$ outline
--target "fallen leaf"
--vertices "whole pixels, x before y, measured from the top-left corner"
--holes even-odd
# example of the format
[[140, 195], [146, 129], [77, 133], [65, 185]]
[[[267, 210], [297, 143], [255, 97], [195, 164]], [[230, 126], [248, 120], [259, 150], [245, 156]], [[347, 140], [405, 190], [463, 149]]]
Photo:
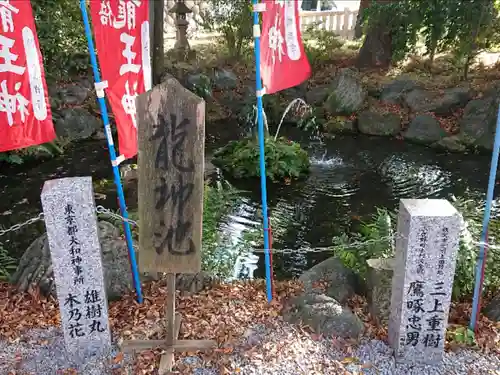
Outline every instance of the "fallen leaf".
[[113, 364], [117, 364], [123, 361], [124, 357], [124, 356], [123, 352], [119, 352], [113, 359], [113, 361], [112, 359]]

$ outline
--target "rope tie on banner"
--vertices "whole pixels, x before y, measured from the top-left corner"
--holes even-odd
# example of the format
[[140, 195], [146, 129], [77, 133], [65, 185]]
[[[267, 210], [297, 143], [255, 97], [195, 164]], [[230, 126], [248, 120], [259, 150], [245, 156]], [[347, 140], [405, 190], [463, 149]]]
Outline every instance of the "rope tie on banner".
[[266, 3], [264, 2], [261, 3], [253, 4], [252, 8], [254, 12], [262, 13], [262, 12], [266, 11]]
[[112, 160], [112, 165], [115, 166], [119, 166], [122, 162], [126, 160], [125, 156], [122, 154], [118, 156], [117, 155], [116, 159]]
[[93, 83], [96, 91], [96, 94], [98, 98], [104, 98], [105, 96], [105, 89], [108, 88], [108, 81], [106, 80], [102, 81]]

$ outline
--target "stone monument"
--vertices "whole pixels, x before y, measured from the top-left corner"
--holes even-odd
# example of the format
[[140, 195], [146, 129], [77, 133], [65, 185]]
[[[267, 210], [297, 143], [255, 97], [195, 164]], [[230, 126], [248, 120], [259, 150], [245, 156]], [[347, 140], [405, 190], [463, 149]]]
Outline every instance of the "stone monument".
[[91, 177], [74, 177], [46, 181], [43, 187], [41, 198], [50, 250], [66, 348], [69, 355], [83, 358], [89, 355], [107, 354], [111, 348], [111, 342], [106, 291], [104, 281], [101, 254], [93, 189]]
[[458, 212], [448, 201], [440, 199], [402, 199], [400, 203], [394, 267], [394, 274], [392, 282], [391, 313], [389, 323], [389, 343], [395, 352], [396, 362], [418, 365], [438, 365], [442, 362], [451, 297], [460, 232], [460, 218]]

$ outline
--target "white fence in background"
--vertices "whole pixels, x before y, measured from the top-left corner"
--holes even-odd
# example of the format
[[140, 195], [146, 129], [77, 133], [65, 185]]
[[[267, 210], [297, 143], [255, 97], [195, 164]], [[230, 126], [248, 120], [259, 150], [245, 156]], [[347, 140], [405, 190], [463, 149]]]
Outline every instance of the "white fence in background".
[[315, 28], [334, 32], [342, 38], [350, 40], [354, 39], [354, 29], [355, 29], [358, 12], [357, 10], [353, 11], [346, 8], [342, 11], [335, 10], [333, 11], [300, 11], [301, 29], [302, 31], [310, 25], [315, 25]]
[[[336, 1], [337, 9], [331, 10], [321, 10], [321, 1], [317, 1], [317, 10], [300, 10], [301, 24], [302, 31], [309, 25], [315, 25], [315, 28], [332, 31], [344, 39], [353, 39], [356, 20], [358, 12], [359, 1], [353, 0], [347, 1]], [[188, 35], [189, 39], [206, 36], [206, 32], [200, 24], [202, 11], [208, 9], [210, 5], [206, 0], [186, 0], [186, 4], [193, 12], [185, 16], [189, 22], [188, 29]], [[167, 11], [175, 4], [175, 0], [165, 0], [164, 25], [164, 34], [167, 39], [175, 38], [175, 22], [173, 16]], [[342, 11], [337, 8], [343, 5], [346, 6]]]

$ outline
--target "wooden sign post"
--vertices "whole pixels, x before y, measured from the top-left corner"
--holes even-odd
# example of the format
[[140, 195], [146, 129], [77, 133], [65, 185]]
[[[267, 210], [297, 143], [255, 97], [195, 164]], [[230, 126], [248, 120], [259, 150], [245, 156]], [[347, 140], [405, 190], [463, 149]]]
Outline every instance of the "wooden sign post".
[[139, 267], [142, 272], [167, 272], [166, 333], [166, 340], [137, 340], [125, 342], [122, 346], [123, 351], [143, 350], [160, 347], [167, 351], [161, 358], [159, 373], [164, 374], [171, 372], [174, 361], [174, 351], [191, 351], [211, 349], [217, 345], [213, 340], [177, 340], [181, 324], [181, 316], [175, 313], [175, 273], [198, 273], [201, 269], [201, 253], [204, 175], [204, 129], [205, 101], [183, 87], [175, 78], [168, 78], [165, 82], [137, 97], [138, 140], [139, 200], [140, 238]]

